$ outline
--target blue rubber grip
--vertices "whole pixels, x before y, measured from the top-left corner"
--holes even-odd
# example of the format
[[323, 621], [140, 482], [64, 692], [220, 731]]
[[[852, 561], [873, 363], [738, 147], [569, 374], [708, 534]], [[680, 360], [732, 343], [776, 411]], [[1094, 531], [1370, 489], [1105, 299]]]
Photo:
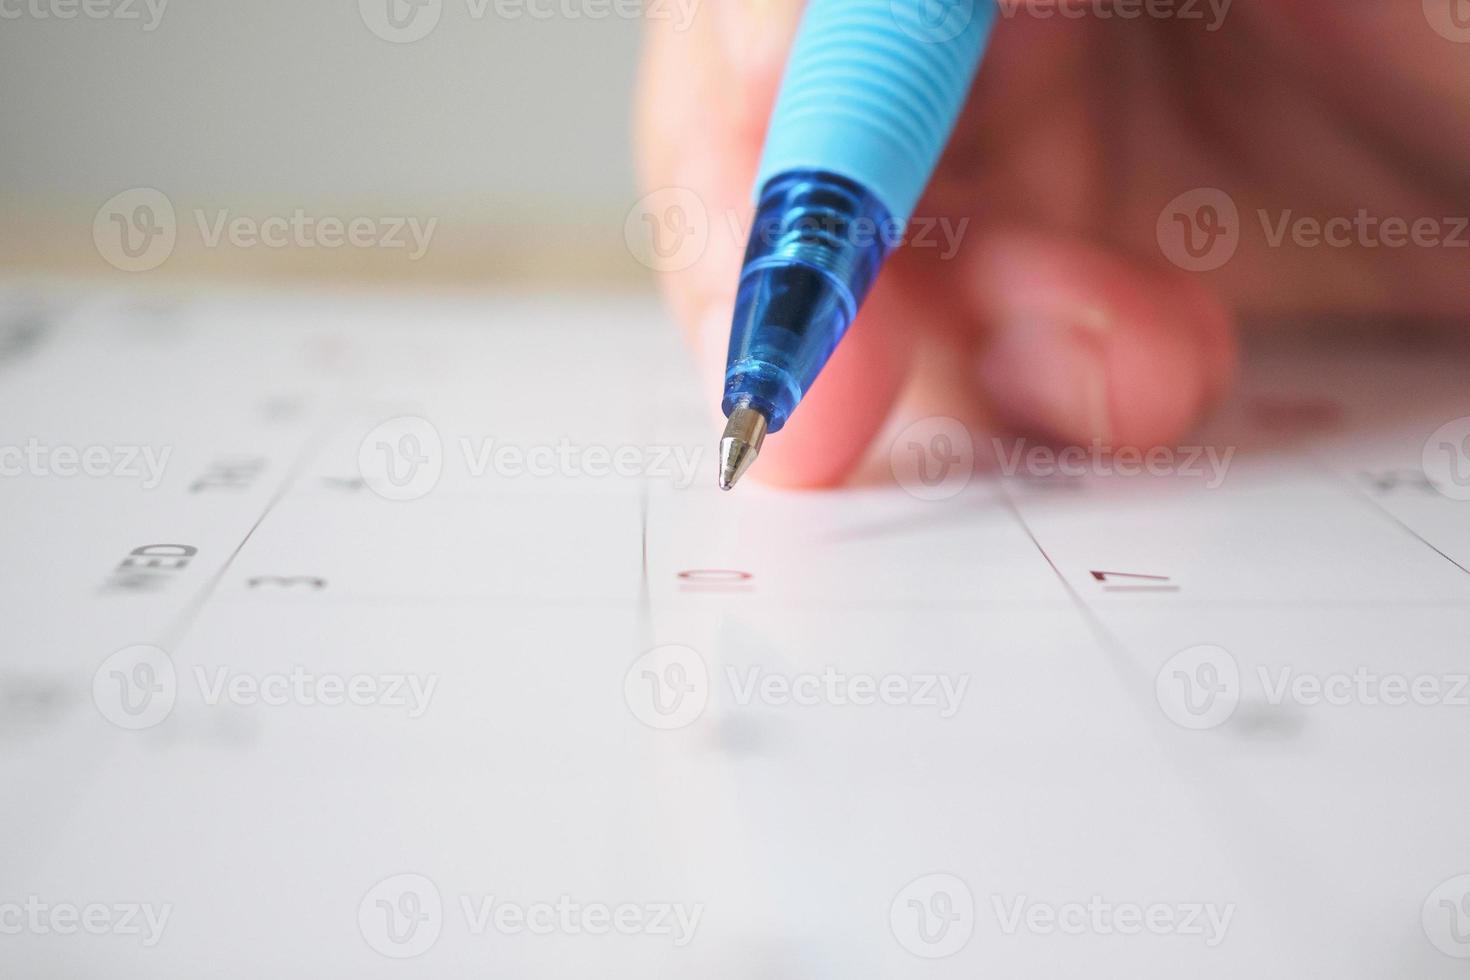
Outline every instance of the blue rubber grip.
[[994, 0], [809, 0], [788, 64], [769, 129], [755, 191], [757, 196], [770, 179], [791, 171], [829, 171], [855, 182], [878, 198], [897, 222], [906, 223], [930, 178], [967, 95], [997, 14]]

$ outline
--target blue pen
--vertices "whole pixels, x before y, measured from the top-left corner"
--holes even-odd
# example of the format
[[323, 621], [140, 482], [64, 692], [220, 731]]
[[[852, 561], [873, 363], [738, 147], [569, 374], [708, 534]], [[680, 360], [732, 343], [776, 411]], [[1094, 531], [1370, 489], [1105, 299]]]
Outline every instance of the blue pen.
[[851, 323], [929, 180], [965, 100], [996, 17], [995, 0], [810, 0], [801, 22], [770, 124], [756, 187], [756, 215], [741, 272], [729, 349], [722, 409], [729, 420], [720, 443], [720, 486], [728, 491], [755, 460], [765, 435], [779, 431], [811, 386]]

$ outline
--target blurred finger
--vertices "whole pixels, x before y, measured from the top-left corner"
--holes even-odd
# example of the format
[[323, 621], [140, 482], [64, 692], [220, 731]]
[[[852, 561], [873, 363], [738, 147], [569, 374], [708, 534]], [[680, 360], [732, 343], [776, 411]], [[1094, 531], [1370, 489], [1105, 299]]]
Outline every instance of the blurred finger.
[[978, 356], [978, 374], [998, 417], [1020, 431], [1063, 442], [1148, 446], [1170, 443], [1185, 433], [1224, 390], [1234, 373], [1236, 359], [1231, 318], [1219, 300], [1183, 274], [1080, 243], [1033, 234], [1015, 233], [990, 235], [970, 254], [966, 281], [973, 310], [986, 332]]

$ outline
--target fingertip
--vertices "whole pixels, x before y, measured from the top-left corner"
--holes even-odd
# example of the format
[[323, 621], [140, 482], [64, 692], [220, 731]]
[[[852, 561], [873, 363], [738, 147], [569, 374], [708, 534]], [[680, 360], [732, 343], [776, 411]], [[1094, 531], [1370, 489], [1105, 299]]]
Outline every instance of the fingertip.
[[1121, 446], [1151, 446], [1171, 443], [1184, 435], [1227, 387], [1234, 373], [1235, 350], [1230, 315], [1210, 292], [1172, 272], [1085, 246], [1030, 238], [994, 244], [976, 258], [975, 298], [989, 333], [979, 355], [979, 376], [997, 414], [1012, 427], [1053, 440]]
[[794, 488], [820, 488], [841, 485], [859, 465], [901, 391], [913, 355], [906, 332], [898, 327], [903, 312], [881, 286], [869, 301], [811, 389], [781, 431], [768, 437], [751, 476], [766, 484]]

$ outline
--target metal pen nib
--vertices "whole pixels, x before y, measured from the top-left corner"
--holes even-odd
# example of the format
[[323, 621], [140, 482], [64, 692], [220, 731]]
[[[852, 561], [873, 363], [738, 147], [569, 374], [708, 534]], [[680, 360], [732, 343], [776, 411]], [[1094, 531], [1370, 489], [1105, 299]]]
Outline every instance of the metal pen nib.
[[722, 490], [730, 490], [756, 459], [768, 429], [768, 419], [760, 412], [747, 406], [738, 406], [730, 413], [726, 427], [720, 441], [720, 466], [719, 483]]

